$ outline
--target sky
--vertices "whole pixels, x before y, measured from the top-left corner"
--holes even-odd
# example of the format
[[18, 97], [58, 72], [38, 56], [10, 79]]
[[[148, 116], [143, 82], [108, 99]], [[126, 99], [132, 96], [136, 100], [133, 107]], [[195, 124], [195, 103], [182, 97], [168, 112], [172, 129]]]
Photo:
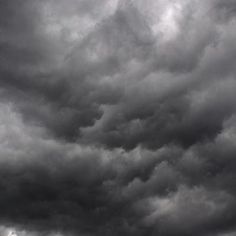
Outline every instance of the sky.
[[0, 236], [236, 236], [236, 54], [236, 0], [39, 0], [0, 0]]

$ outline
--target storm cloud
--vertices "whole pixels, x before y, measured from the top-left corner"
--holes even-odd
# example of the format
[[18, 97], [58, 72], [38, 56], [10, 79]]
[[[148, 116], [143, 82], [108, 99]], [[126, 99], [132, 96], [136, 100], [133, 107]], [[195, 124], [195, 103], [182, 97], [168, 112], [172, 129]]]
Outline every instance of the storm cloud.
[[0, 2], [0, 236], [16, 235], [21, 236], [98, 236], [102, 235], [113, 236], [180, 236], [236, 236], [236, 94], [236, 0], [208, 0], [203, 1], [191, 0], [40, 0], [8, 0]]

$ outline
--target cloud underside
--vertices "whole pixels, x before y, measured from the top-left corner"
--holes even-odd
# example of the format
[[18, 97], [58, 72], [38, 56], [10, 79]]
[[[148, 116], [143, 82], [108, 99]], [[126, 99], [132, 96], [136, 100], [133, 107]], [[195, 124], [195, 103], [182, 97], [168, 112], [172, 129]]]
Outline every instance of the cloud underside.
[[7, 236], [15, 230], [18, 236], [98, 236], [102, 235], [171, 236], [234, 236], [236, 232], [236, 190], [235, 186], [236, 172], [236, 69], [235, 65], [236, 55], [236, 1], [205, 0], [200, 2], [195, 0], [161, 0], [135, 1], [101, 0], [98, 5], [96, 0], [53, 0], [31, 1], [9, 0], [0, 2], [0, 194], [0, 235]]

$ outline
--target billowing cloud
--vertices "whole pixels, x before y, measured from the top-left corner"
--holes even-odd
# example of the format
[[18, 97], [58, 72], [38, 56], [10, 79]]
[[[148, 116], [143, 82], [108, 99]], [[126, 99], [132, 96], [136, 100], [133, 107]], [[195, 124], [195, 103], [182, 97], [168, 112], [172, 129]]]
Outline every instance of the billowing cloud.
[[235, 185], [236, 155], [236, 82], [235, 78], [236, 42], [235, 23], [236, 2], [232, 0], [227, 1], [211, 0], [202, 1], [190, 0], [119, 0], [68, 0], [53, 0], [31, 1], [8, 0], [0, 2], [0, 191], [0, 235], [35, 236], [69, 236], [132, 235], [141, 236], [150, 235], [173, 236], [177, 235], [190, 236], [232, 236], [236, 234], [236, 190]]

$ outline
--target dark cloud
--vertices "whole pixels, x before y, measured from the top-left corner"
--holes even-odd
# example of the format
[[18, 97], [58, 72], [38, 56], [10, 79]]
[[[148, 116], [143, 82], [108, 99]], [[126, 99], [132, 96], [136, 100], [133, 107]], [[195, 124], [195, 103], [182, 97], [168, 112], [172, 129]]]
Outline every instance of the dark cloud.
[[62, 0], [24, 1], [0, 1], [0, 177], [0, 235], [7, 236], [15, 230], [19, 236], [80, 236], [118, 235], [205, 236], [234, 236], [236, 231], [235, 170], [236, 137], [235, 68], [236, 50], [235, 17], [236, 1], [209, 0], [202, 2], [191, 0], [177, 1], [151, 0], [125, 1], [103, 0], [98, 3], [93, 0]]

